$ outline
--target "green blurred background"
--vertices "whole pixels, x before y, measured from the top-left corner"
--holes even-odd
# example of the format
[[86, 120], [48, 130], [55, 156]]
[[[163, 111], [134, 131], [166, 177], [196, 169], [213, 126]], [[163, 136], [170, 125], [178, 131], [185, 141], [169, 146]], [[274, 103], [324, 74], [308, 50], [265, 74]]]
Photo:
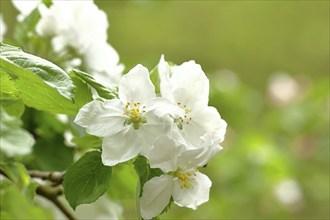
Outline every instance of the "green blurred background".
[[[106, 11], [110, 22], [109, 41], [118, 52], [128, 70], [140, 62], [151, 70], [159, 61], [161, 54], [168, 60], [178, 64], [193, 59], [200, 64], [209, 77], [211, 85], [210, 104], [216, 107], [228, 124], [226, 139], [222, 144], [224, 150], [209, 162], [207, 167], [200, 170], [208, 175], [213, 182], [209, 202], [199, 207], [197, 211], [173, 206], [170, 212], [164, 214], [161, 218], [212, 219], [255, 218], [268, 219], [286, 218], [329, 219], [329, 52], [329, 1], [114, 1], [100, 0], [96, 2], [100, 8]], [[111, 193], [114, 198], [120, 198], [125, 210], [124, 218], [135, 218], [134, 189], [130, 181], [136, 181], [134, 174], [126, 176], [133, 171], [123, 165], [114, 175], [118, 180], [113, 182], [116, 192]], [[1, 10], [8, 25], [10, 35], [16, 12], [9, 1], [1, 0]]]

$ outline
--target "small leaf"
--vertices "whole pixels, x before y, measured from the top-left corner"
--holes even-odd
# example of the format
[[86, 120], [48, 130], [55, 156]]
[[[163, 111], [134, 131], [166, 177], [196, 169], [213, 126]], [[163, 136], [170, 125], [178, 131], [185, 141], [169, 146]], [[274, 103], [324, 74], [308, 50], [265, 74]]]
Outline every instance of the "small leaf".
[[160, 94], [160, 81], [158, 69], [158, 65], [152, 69], [150, 73], [150, 79], [155, 87], [155, 90], [156, 94]]
[[86, 82], [85, 82], [81, 79], [75, 76], [74, 76], [71, 78], [75, 86], [75, 92], [74, 101], [76, 105], [80, 108], [93, 100], [92, 94]]
[[15, 27], [13, 35], [17, 42], [21, 45], [25, 45], [28, 43], [30, 43], [30, 39], [32, 34], [35, 30], [37, 24], [41, 17], [40, 13], [37, 6], [27, 17], [26, 16], [22, 22], [18, 22], [16, 26], [15, 24]]
[[157, 168], [150, 168], [150, 166], [147, 159], [143, 155], [142, 157], [141, 155], [137, 157], [134, 162], [134, 167], [139, 179], [140, 187], [140, 196], [141, 196], [143, 191], [142, 190], [145, 183], [149, 180], [154, 177], [159, 176], [164, 173], [159, 169]]
[[92, 76], [84, 72], [77, 70], [73, 70], [69, 73], [81, 79], [85, 82], [90, 86], [95, 89], [100, 97], [107, 99], [112, 99], [118, 97], [118, 93], [116, 89], [117, 88], [108, 88], [103, 85], [95, 80]]
[[108, 187], [112, 172], [112, 167], [108, 167], [103, 165], [101, 159], [101, 153], [98, 151], [92, 151], [87, 153], [76, 162], [72, 165], [69, 168], [65, 174], [63, 183], [65, 196], [69, 203], [74, 210], [78, 205], [82, 204], [91, 203], [97, 200], [100, 196], [104, 194]]
[[146, 158], [142, 156], [139, 156], [135, 159], [134, 163], [134, 167], [139, 179], [141, 191], [140, 189], [140, 197], [142, 194], [142, 190], [143, 186], [148, 179], [149, 171], [150, 169]]

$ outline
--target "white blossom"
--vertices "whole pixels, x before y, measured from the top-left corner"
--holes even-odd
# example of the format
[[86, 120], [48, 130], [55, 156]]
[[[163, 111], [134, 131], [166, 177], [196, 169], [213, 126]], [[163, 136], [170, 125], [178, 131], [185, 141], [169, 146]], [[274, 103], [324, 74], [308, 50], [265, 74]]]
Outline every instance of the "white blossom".
[[29, 1], [21, 0], [12, 0], [13, 6], [18, 10], [20, 14], [17, 16], [17, 20], [20, 22], [24, 20], [41, 2], [41, 0], [27, 0]]
[[40, 7], [41, 19], [38, 24], [36, 30], [39, 35], [52, 37], [52, 44], [55, 51], [62, 51], [68, 48], [73, 48], [76, 52], [82, 56], [87, 68], [87, 71], [94, 75], [97, 80], [102, 82], [108, 86], [119, 83], [124, 66], [119, 63], [119, 56], [115, 49], [111, 45], [107, 43], [107, 31], [109, 24], [106, 14], [95, 5], [93, 1], [54, 1], [52, 6], [50, 8]]
[[268, 87], [268, 92], [270, 99], [272, 103], [279, 106], [288, 104], [296, 100], [300, 96], [302, 91], [301, 90], [300, 86], [297, 80], [288, 74], [286, 73], [279, 72], [272, 75], [269, 80]]
[[[21, 21], [34, 9], [38, 6], [41, 17], [36, 27], [36, 33], [42, 37], [50, 37], [53, 49], [59, 54], [73, 49], [82, 58], [86, 68], [86, 71], [93, 75], [97, 80], [108, 86], [118, 85], [124, 69], [124, 65], [119, 63], [119, 56], [116, 50], [107, 42], [108, 38], [107, 31], [109, 27], [109, 23], [107, 19], [107, 15], [94, 4], [93, 0], [54, 0], [49, 8], [37, 1], [25, 1], [13, 0], [13, 4], [21, 13], [19, 16]], [[66, 61], [67, 69], [77, 68], [77, 59]]]
[[106, 42], [107, 38], [107, 29], [109, 25], [106, 14], [101, 10], [91, 1], [54, 1], [50, 8], [45, 7], [40, 7], [41, 18], [37, 25], [36, 32], [42, 36], [49, 36], [53, 37], [53, 45], [55, 50], [61, 50], [64, 48], [69, 46], [77, 50], [80, 54], [84, 54], [87, 48], [94, 42]]
[[[158, 66], [160, 80], [160, 88], [161, 96], [169, 100], [174, 104], [176, 104], [185, 112], [179, 117], [174, 119], [176, 124], [173, 128], [177, 140], [181, 139], [181, 140], [186, 146], [194, 148], [205, 148], [214, 151], [220, 150], [220, 146], [217, 144], [223, 141], [227, 124], [220, 116], [216, 108], [208, 106], [209, 86], [209, 82], [200, 65], [196, 64], [195, 61], [186, 62], [179, 66], [170, 67], [162, 55], [162, 57]], [[214, 150], [214, 148], [218, 148], [218, 150]]]
[[180, 109], [163, 99], [156, 96], [153, 85], [149, 77], [149, 73], [147, 69], [141, 65], [138, 65], [127, 74], [123, 76], [119, 84], [119, 99], [107, 100], [103, 102], [95, 100], [87, 104], [81, 108], [74, 122], [85, 128], [88, 133], [96, 136], [103, 137], [102, 150], [102, 160], [105, 165], [112, 166], [118, 163], [128, 161], [140, 153], [147, 153], [151, 147], [155, 138], [167, 132], [170, 127], [170, 120], [166, 116], [167, 112], [171, 111], [173, 116], [181, 114]]
[[208, 177], [200, 172], [196, 169], [201, 162], [209, 160], [208, 155], [204, 154], [204, 158], [200, 156], [202, 149], [186, 150], [186, 148], [179, 143], [175, 141], [170, 137], [165, 135], [158, 138], [154, 143], [154, 145], [149, 155], [150, 166], [153, 168], [159, 168], [165, 173], [162, 175], [151, 179], [144, 184], [142, 196], [140, 198], [141, 214], [143, 218], [148, 219], [155, 217], [162, 212], [169, 202], [171, 197], [172, 197], [176, 205], [194, 209], [209, 200], [209, 193], [212, 183]]
[[294, 205], [301, 201], [302, 199], [302, 194], [301, 189], [297, 181], [296, 181], [292, 179], [284, 179], [277, 184], [274, 189], [274, 193], [276, 197], [279, 201], [285, 205]]
[[3, 40], [3, 38], [7, 30], [7, 27], [3, 19], [3, 17], [1, 13], [0, 14], [0, 42], [4, 41]]

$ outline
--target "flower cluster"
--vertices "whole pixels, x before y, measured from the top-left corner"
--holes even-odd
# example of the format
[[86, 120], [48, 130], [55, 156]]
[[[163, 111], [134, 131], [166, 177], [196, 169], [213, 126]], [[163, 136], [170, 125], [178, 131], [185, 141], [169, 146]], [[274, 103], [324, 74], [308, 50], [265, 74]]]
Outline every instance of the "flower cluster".
[[[107, 42], [108, 37], [107, 32], [109, 25], [105, 12], [101, 10], [94, 4], [93, 0], [76, 1], [64, 0], [53, 0], [52, 5], [48, 8], [39, 1], [27, 2], [17, 0], [13, 0], [13, 5], [21, 12], [17, 19], [22, 21], [26, 17], [37, 7], [41, 17], [36, 26], [36, 32], [38, 36], [51, 38], [51, 43], [54, 51], [60, 54], [66, 53], [72, 50], [80, 56], [87, 71], [93, 74], [96, 79], [103, 82], [109, 86], [119, 83], [124, 66], [119, 63], [119, 56], [115, 49]], [[70, 68], [81, 65], [81, 61], [78, 57], [67, 62], [67, 66]]]
[[148, 219], [157, 216], [167, 205], [172, 197], [175, 204], [195, 209], [201, 204], [208, 201], [211, 182], [207, 176], [199, 172], [198, 168], [206, 165], [209, 159], [221, 150], [219, 143], [223, 141], [226, 130], [226, 123], [220, 116], [217, 110], [213, 107], [208, 106], [209, 82], [201, 67], [193, 61], [186, 62], [178, 66], [170, 66], [162, 57], [158, 66], [160, 94], [156, 94], [155, 87], [151, 81], [149, 71], [141, 65], [136, 66], [120, 79], [118, 98], [104, 101], [95, 100], [82, 107], [75, 119], [75, 123], [85, 128], [88, 133], [96, 136], [103, 137], [102, 148], [102, 161], [104, 165], [111, 166], [130, 160], [140, 154], [148, 159], [151, 168], [159, 168], [163, 171], [163, 175], [151, 179], [145, 183], [140, 201], [142, 218]]

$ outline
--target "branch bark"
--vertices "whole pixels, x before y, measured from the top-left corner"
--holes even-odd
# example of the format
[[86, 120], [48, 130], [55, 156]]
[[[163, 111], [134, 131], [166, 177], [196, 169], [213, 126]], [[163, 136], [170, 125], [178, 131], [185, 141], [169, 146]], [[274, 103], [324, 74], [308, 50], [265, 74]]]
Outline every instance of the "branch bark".
[[[29, 170], [28, 172], [30, 176], [30, 177], [39, 178], [45, 180], [50, 180], [53, 184], [49, 186], [45, 185], [38, 185], [36, 192], [39, 195], [44, 197], [50, 201], [70, 220], [77, 220], [73, 214], [59, 201], [58, 196], [59, 196], [63, 194], [63, 190], [62, 189], [59, 185], [61, 185], [63, 181], [64, 172], [53, 172], [34, 170]], [[2, 170], [0, 168], [0, 174], [4, 176], [9, 179], [10, 179], [6, 173]]]
[[46, 198], [50, 201], [61, 210], [64, 215], [70, 220], [76, 220], [75, 216], [59, 201], [58, 196], [62, 194], [63, 192], [61, 188], [59, 187], [50, 187], [39, 185], [36, 190], [37, 194]]
[[55, 172], [57, 171], [51, 172], [45, 171], [33, 170], [29, 170], [28, 172], [31, 177], [38, 178], [45, 180], [49, 180], [53, 182], [55, 185], [59, 185], [63, 183], [64, 177], [63, 179], [64, 173], [62, 172]]

